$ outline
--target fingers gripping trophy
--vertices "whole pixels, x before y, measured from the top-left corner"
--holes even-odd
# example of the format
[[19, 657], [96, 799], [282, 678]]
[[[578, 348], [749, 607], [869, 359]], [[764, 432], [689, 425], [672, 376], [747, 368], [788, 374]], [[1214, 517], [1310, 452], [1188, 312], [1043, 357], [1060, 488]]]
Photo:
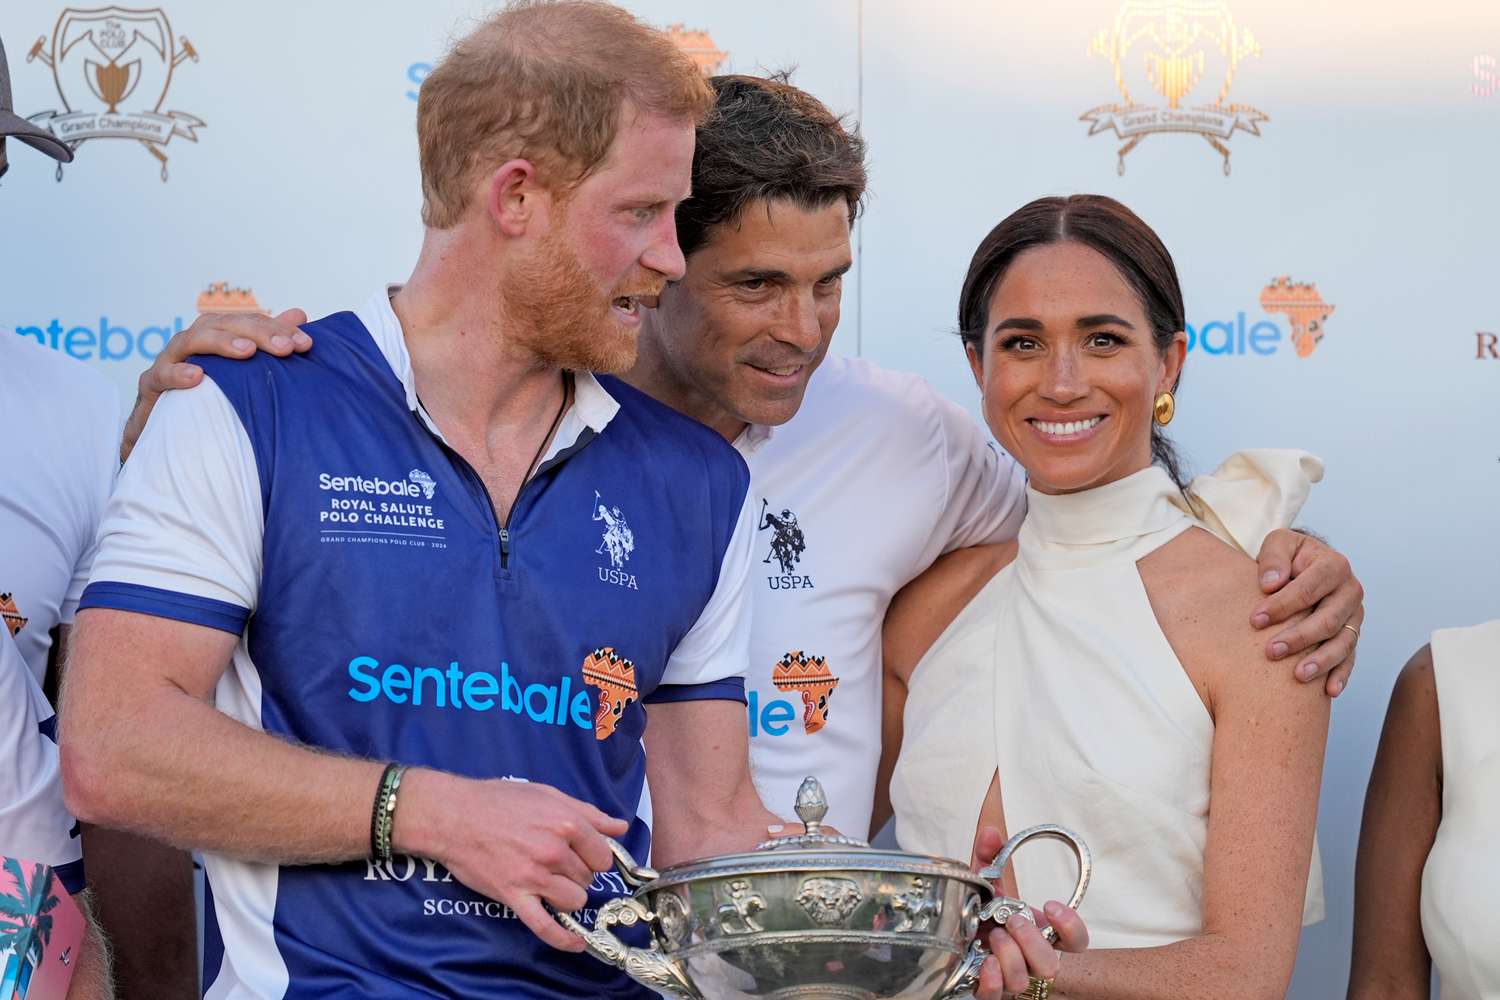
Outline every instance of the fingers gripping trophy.
[[[817, 997], [868, 1000], [945, 1000], [970, 995], [989, 952], [978, 933], [982, 924], [1032, 912], [1026, 902], [996, 894], [994, 886], [1015, 851], [1029, 841], [1046, 838], [1065, 842], [1078, 858], [1078, 878], [1068, 906], [1079, 906], [1093, 873], [1088, 846], [1075, 833], [1055, 825], [1037, 826], [1012, 836], [989, 865], [975, 873], [955, 860], [873, 848], [866, 842], [823, 830], [828, 804], [818, 779], [809, 776], [797, 792], [796, 811], [806, 832], [765, 841], [752, 852], [701, 859], [656, 872], [639, 864], [618, 843], [611, 843], [619, 872], [635, 893], [604, 904], [592, 929], [559, 911], [555, 918], [585, 941], [588, 952], [657, 991], [686, 1000]], [[629, 947], [611, 929], [639, 924], [649, 929], [649, 947]], [[1044, 999], [1051, 985], [1038, 979], [1024, 997]]]

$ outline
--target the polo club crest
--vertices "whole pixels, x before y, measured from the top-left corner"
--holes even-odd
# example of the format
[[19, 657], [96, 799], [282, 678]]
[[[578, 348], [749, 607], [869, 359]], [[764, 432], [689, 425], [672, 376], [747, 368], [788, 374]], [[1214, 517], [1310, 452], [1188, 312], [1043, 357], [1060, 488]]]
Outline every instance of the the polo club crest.
[[[166, 146], [175, 135], [196, 143], [195, 129], [206, 125], [196, 116], [175, 110], [163, 111], [175, 69], [186, 60], [198, 61], [198, 53], [185, 36], [175, 37], [163, 9], [136, 9], [112, 6], [86, 9], [64, 8], [50, 39], [39, 37], [26, 57], [28, 62], [39, 60], [50, 68], [64, 109], [31, 114], [30, 119], [74, 148], [89, 139], [124, 139], [136, 141], [160, 162], [162, 181], [168, 180]], [[63, 167], [59, 164], [56, 177], [61, 180]]]
[[[1118, 10], [1112, 28], [1100, 30], [1090, 43], [1089, 55], [1101, 55], [1112, 63], [1114, 81], [1123, 102], [1096, 107], [1080, 117], [1090, 125], [1089, 136], [1112, 130], [1124, 143], [1118, 150], [1118, 173], [1125, 172], [1125, 157], [1150, 134], [1163, 132], [1196, 133], [1222, 156], [1224, 174], [1230, 173], [1230, 152], [1227, 143], [1236, 130], [1258, 136], [1266, 115], [1247, 105], [1229, 103], [1229, 93], [1241, 61], [1261, 54], [1260, 46], [1248, 30], [1236, 24], [1225, 0], [1125, 0]], [[1166, 103], [1150, 103], [1151, 91]]]

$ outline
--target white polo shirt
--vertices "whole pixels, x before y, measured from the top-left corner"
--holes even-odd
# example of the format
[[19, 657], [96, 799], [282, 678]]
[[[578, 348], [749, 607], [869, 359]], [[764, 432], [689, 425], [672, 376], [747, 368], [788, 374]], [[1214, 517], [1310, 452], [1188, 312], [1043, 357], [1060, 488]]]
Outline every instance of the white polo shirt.
[[753, 597], [751, 659], [746, 682], [753, 772], [765, 805], [792, 821], [796, 788], [808, 774], [823, 782], [831, 806], [826, 822], [862, 838], [869, 828], [881, 748], [882, 624], [895, 592], [949, 550], [1015, 538], [1025, 512], [1025, 475], [964, 409], [943, 398], [919, 376], [883, 370], [865, 361], [829, 356], [811, 378], [805, 401], [793, 419], [778, 427], [750, 426], [735, 444], [751, 469], [751, 500], [760, 514], [750, 582]]
[[0, 614], [38, 685], [45, 675], [54, 626], [71, 623], [91, 565], [97, 531], [118, 465], [121, 413], [119, 394], [102, 375], [73, 359], [40, 345], [28, 337], [0, 332], [0, 501]]

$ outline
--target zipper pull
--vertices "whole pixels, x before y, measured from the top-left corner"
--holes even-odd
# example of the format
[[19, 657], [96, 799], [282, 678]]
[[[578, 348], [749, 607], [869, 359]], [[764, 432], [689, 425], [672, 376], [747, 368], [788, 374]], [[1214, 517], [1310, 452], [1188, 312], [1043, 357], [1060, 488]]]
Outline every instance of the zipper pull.
[[507, 528], [501, 527], [499, 531], [499, 536], [501, 555], [502, 568], [506, 567], [508, 563], [508, 557], [510, 553], [510, 536]]

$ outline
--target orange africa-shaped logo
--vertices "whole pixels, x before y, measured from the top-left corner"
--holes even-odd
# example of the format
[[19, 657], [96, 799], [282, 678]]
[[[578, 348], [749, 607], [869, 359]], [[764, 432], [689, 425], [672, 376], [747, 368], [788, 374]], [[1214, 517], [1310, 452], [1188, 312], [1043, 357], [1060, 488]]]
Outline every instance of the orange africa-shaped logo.
[[788, 692], [800, 692], [804, 707], [804, 729], [809, 735], [823, 729], [828, 722], [830, 697], [840, 681], [829, 672], [825, 657], [809, 655], [799, 650], [785, 653], [773, 667], [772, 682], [777, 689]]
[[594, 721], [596, 740], [603, 741], [613, 734], [625, 710], [639, 698], [634, 665], [632, 661], [619, 655], [613, 647], [597, 647], [583, 660], [582, 671], [585, 682], [599, 689], [599, 699]]

